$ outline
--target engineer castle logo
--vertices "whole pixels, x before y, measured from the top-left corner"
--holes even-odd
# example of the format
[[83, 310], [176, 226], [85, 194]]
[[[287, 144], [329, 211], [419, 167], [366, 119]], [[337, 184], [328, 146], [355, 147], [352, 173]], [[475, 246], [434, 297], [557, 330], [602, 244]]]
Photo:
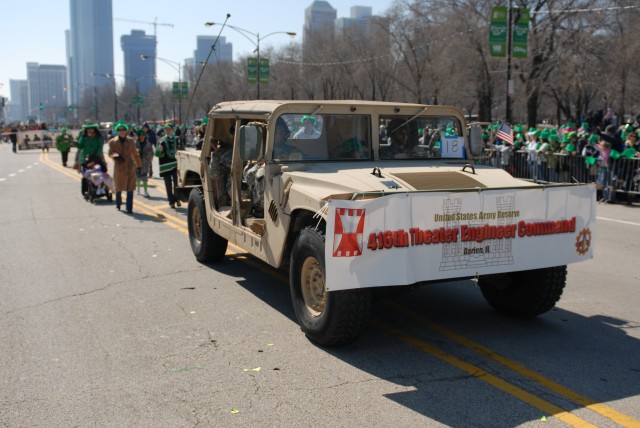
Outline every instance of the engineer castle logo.
[[355, 209], [337, 208], [335, 212], [334, 242], [333, 247], [333, 257], [350, 257], [362, 255], [365, 218], [365, 209]]

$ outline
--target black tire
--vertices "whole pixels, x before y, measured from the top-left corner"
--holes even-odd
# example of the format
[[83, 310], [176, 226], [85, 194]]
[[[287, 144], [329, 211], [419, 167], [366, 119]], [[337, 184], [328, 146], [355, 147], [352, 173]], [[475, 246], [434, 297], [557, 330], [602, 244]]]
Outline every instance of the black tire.
[[197, 260], [202, 263], [217, 262], [223, 259], [227, 249], [228, 241], [217, 234], [208, 225], [203, 195], [201, 189], [193, 189], [189, 195], [188, 206], [188, 225], [189, 237], [192, 250]]
[[89, 190], [88, 183], [86, 178], [82, 177], [81, 180], [81, 192], [83, 196], [87, 201], [88, 198], [88, 194]]
[[308, 226], [300, 232], [291, 252], [290, 275], [290, 291], [295, 312], [301, 328], [307, 337], [312, 341], [325, 346], [335, 346], [342, 345], [352, 342], [359, 334], [370, 317], [372, 294], [370, 289], [358, 289], [327, 292], [325, 288], [325, 239], [322, 233]]
[[487, 302], [498, 312], [511, 316], [521, 318], [535, 317], [552, 309], [559, 300], [566, 284], [567, 271], [566, 265], [534, 270], [482, 276], [479, 279], [478, 283]]

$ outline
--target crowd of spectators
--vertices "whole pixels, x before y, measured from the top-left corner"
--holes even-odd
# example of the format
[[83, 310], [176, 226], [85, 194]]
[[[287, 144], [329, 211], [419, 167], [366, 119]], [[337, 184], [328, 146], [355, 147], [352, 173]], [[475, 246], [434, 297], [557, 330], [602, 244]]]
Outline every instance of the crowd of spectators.
[[622, 199], [629, 203], [635, 200], [640, 179], [640, 115], [636, 121], [619, 125], [611, 118], [602, 122], [584, 121], [578, 126], [573, 122], [568, 122], [557, 127], [545, 125], [533, 128], [528, 128], [520, 124], [513, 126], [513, 143], [494, 137], [499, 125], [493, 125], [487, 128], [484, 134], [486, 160], [495, 166], [501, 166], [515, 176], [545, 182], [596, 182], [599, 190], [599, 201], [604, 202], [613, 202]]

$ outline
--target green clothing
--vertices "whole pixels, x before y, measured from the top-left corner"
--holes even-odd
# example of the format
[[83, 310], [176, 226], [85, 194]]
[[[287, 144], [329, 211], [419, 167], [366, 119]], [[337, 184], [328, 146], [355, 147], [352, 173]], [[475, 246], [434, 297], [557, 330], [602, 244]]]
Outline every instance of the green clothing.
[[177, 140], [174, 135], [168, 136], [165, 135], [158, 143], [155, 154], [155, 156], [159, 158], [159, 162], [160, 176], [163, 177], [170, 174], [177, 166], [176, 156], [177, 146]]
[[94, 155], [101, 157], [103, 157], [103, 147], [104, 141], [100, 135], [93, 137], [80, 136], [78, 143], [78, 148], [81, 152], [80, 157], [80, 163], [84, 163], [87, 157]]
[[70, 150], [72, 143], [72, 138], [69, 134], [65, 134], [67, 133], [59, 135], [56, 139], [56, 148], [61, 152], [67, 152]]

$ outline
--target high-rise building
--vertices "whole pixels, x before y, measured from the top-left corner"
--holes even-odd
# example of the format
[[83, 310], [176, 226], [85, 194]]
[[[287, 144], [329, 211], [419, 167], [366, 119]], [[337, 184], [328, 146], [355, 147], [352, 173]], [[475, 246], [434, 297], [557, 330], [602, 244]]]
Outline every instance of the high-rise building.
[[[195, 66], [196, 68], [201, 67], [209, 55], [212, 47], [216, 40], [217, 36], [204, 36], [197, 36], [196, 49], [194, 52]], [[219, 62], [233, 62], [233, 54], [232, 43], [227, 43], [225, 37], [219, 37], [215, 50], [211, 55], [208, 61], [209, 64], [213, 64]]]
[[52, 120], [56, 120], [66, 108], [67, 104], [66, 87], [67, 80], [66, 73], [66, 67], [62, 65], [42, 65], [30, 61], [27, 65], [27, 116], [34, 116], [46, 121]]
[[345, 17], [339, 18], [335, 21], [336, 32], [340, 33], [345, 31], [346, 29], [355, 27], [363, 31], [367, 31], [371, 28], [372, 12], [372, 8], [367, 6], [352, 6], [350, 10], [350, 18]]
[[327, 1], [321, 0], [315, 0], [310, 6], [305, 9], [305, 17], [303, 29], [303, 57], [305, 61], [313, 61], [316, 56], [316, 49], [315, 44], [327, 38], [333, 38], [334, 34], [335, 23], [337, 15], [337, 10], [332, 7]]
[[9, 121], [25, 121], [27, 117], [28, 93], [27, 80], [22, 80], [10, 79], [10, 93], [11, 101], [7, 109], [7, 117]]
[[329, 2], [322, 0], [315, 0], [310, 6], [305, 9], [305, 19], [303, 31], [303, 42], [307, 42], [310, 37], [313, 37], [313, 33], [322, 32], [333, 31], [335, 21], [337, 17], [337, 10], [330, 5]]
[[68, 44], [68, 55], [70, 75], [69, 89], [71, 103], [76, 104], [80, 102], [84, 91], [106, 85], [113, 85], [111, 78], [105, 75], [113, 75], [114, 69], [113, 30], [112, 0], [69, 0], [70, 8], [70, 28]]
[[[155, 77], [156, 75], [156, 36], [147, 35], [143, 30], [132, 30], [130, 35], [123, 35], [121, 38], [121, 45], [124, 55], [124, 63], [125, 85], [136, 85], [141, 94], [145, 94], [150, 90], [155, 87], [156, 83]], [[141, 56], [151, 57], [147, 60], [142, 59]]]

